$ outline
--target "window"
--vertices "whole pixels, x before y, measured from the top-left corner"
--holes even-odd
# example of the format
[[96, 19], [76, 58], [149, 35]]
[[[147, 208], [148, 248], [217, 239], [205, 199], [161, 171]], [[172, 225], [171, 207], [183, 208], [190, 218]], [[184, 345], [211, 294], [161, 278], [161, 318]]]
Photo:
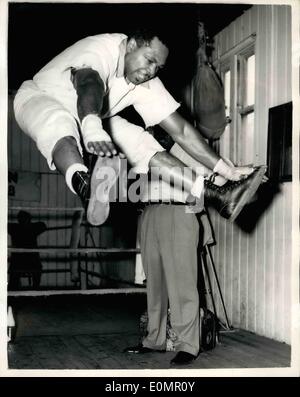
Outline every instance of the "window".
[[255, 63], [255, 35], [252, 35], [245, 40], [215, 62], [215, 66], [220, 72], [224, 87], [226, 114], [230, 121], [220, 139], [220, 154], [230, 159], [238, 165], [245, 164], [255, 163], [255, 142], [254, 138], [255, 128]]
[[238, 164], [249, 164], [254, 162], [255, 155], [254, 150], [254, 115], [255, 93], [255, 54], [247, 55], [244, 54], [237, 57], [238, 67], [237, 66], [238, 76], [238, 101], [237, 105], [238, 117], [238, 153], [237, 160]]
[[[231, 84], [231, 73], [229, 68], [228, 67], [221, 73], [224, 87], [225, 110], [225, 112], [226, 116], [230, 121], [232, 116], [231, 113], [231, 109], [230, 105], [231, 101], [231, 94], [230, 96], [231, 88], [230, 90]], [[231, 158], [231, 154], [230, 149], [231, 146], [230, 141], [231, 123], [228, 123], [223, 134], [220, 139], [220, 155], [227, 158]]]

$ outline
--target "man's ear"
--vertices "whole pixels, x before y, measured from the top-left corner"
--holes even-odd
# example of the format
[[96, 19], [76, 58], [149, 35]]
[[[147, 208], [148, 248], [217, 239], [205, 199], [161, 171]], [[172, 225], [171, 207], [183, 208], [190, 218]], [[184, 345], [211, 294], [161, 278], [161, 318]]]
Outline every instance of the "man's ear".
[[137, 48], [137, 43], [135, 39], [134, 38], [130, 38], [127, 42], [126, 49], [127, 49], [127, 53], [129, 53], [133, 51]]

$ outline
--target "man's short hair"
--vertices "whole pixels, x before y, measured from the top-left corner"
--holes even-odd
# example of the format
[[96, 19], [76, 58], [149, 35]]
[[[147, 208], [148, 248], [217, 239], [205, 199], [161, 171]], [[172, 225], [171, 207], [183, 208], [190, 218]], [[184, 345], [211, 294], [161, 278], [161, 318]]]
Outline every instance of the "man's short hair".
[[139, 47], [141, 47], [145, 45], [150, 45], [151, 42], [154, 37], [158, 37], [162, 43], [166, 45], [168, 48], [168, 41], [166, 37], [162, 32], [155, 30], [150, 27], [141, 27], [133, 30], [128, 33], [128, 39], [134, 38], [137, 43]]

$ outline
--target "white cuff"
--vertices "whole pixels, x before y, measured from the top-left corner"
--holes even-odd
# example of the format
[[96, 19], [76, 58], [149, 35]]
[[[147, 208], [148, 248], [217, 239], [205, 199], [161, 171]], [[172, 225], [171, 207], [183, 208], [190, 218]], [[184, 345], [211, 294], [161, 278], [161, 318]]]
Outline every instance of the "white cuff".
[[89, 114], [82, 120], [81, 127], [84, 144], [87, 149], [87, 143], [90, 142], [98, 142], [102, 141], [111, 142], [111, 139], [107, 132], [103, 129], [101, 120], [97, 115], [93, 114]]
[[217, 173], [222, 176], [228, 179], [230, 179], [230, 175], [232, 174], [232, 168], [234, 167], [230, 167], [228, 164], [227, 165], [223, 159], [220, 159], [215, 166], [213, 170], [216, 174]]

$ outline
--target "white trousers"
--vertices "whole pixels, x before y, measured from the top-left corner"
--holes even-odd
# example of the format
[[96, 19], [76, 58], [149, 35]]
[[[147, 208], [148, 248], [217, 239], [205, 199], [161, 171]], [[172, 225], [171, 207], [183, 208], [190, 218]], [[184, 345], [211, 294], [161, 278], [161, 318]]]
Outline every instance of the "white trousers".
[[[55, 98], [40, 89], [31, 79], [23, 83], [16, 95], [14, 102], [14, 110], [16, 119], [21, 129], [35, 141], [40, 152], [47, 160], [50, 169], [55, 170], [52, 156], [53, 148], [59, 140], [65, 137], [70, 136], [74, 137], [77, 143], [79, 151], [82, 155], [82, 149], [80, 141], [80, 128], [75, 116], [60, 102]], [[164, 151], [164, 148], [146, 131], [141, 127], [137, 126], [118, 116], [113, 116], [107, 120], [107, 132], [111, 135], [112, 139], [120, 148], [131, 164], [135, 173], [147, 173], [149, 169], [149, 162], [155, 153]]]

